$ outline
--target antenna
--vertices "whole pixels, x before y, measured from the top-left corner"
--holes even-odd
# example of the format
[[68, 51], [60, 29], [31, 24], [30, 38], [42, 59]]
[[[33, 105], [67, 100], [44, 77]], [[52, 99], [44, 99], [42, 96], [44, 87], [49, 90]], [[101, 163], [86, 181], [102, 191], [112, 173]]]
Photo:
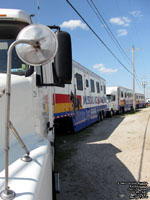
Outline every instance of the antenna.
[[41, 1], [37, 0], [37, 7], [38, 11], [37, 9], [38, 15], [38, 20], [37, 22], [39, 25], [40, 21], [40, 2]]

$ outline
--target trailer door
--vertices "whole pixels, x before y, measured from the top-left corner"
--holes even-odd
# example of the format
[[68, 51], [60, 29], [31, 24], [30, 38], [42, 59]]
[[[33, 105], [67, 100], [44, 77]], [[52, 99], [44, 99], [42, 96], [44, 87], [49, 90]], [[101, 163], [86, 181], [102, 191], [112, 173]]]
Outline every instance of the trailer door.
[[91, 98], [90, 100], [91, 96], [90, 87], [89, 78], [88, 74], [85, 74], [84, 77], [84, 85], [85, 83], [84, 92], [84, 106], [85, 110], [86, 120], [87, 125], [91, 124], [90, 123], [91, 111]]
[[120, 106], [120, 88], [117, 88], [117, 99], [118, 103], [117, 101], [118, 108], [119, 110]]
[[85, 110], [83, 109], [83, 105], [84, 89], [84, 81], [83, 83], [84, 78], [84, 74], [80, 71], [76, 71], [75, 74], [74, 87], [74, 91], [73, 98], [74, 96], [73, 103], [74, 110], [75, 116], [75, 130], [77, 131], [85, 127], [86, 127], [86, 121]]

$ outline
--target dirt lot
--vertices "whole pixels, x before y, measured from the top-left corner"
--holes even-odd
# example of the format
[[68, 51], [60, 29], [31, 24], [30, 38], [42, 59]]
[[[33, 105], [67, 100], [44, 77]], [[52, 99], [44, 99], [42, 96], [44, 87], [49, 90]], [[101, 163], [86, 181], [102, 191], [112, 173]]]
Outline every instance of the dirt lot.
[[61, 174], [61, 193], [57, 195], [57, 200], [120, 200], [138, 199], [143, 192], [142, 199], [150, 199], [150, 193], [145, 194], [148, 198], [144, 197], [144, 193], [147, 189], [146, 185], [148, 181], [148, 190], [149, 192], [150, 180], [150, 108], [139, 110], [139, 111], [134, 114], [128, 114], [121, 116], [116, 116], [105, 119], [102, 123], [97, 123], [74, 135], [60, 135], [56, 137], [56, 160], [55, 164], [56, 168]]

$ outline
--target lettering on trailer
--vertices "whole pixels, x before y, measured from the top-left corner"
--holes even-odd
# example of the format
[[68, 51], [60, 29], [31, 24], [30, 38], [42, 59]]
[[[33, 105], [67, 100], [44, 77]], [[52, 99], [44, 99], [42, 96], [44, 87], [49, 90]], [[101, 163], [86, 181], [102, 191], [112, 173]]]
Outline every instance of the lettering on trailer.
[[94, 96], [96, 97], [92, 96], [83, 96], [83, 104], [96, 104], [105, 103], [106, 102], [106, 98], [104, 97], [100, 97]]
[[120, 106], [122, 106], [126, 105], [126, 101], [123, 99], [124, 100], [120, 100]]

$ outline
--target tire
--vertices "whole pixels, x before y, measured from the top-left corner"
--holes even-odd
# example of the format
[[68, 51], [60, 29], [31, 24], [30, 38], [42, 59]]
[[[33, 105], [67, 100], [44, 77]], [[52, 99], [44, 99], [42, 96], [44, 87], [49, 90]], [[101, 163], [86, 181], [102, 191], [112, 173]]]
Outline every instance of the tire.
[[100, 112], [100, 121], [104, 121], [102, 120], [104, 119], [103, 112]]
[[123, 107], [119, 108], [118, 113], [120, 115], [124, 114], [123, 113], [123, 108], [121, 108]]
[[123, 106], [120, 110], [120, 115], [123, 115], [124, 114], [124, 110]]
[[109, 114], [109, 117], [112, 117], [113, 115], [113, 110], [111, 110]]
[[55, 183], [55, 175], [53, 170], [52, 175], [52, 196], [53, 200], [56, 200], [56, 196]]
[[101, 113], [99, 111], [98, 116], [98, 122], [97, 120], [98, 124], [101, 120]]
[[67, 121], [66, 126], [67, 127], [66, 130], [66, 134], [71, 135], [69, 134], [74, 134], [74, 130], [72, 120], [71, 119]]

